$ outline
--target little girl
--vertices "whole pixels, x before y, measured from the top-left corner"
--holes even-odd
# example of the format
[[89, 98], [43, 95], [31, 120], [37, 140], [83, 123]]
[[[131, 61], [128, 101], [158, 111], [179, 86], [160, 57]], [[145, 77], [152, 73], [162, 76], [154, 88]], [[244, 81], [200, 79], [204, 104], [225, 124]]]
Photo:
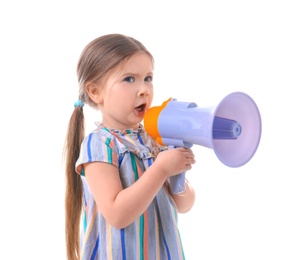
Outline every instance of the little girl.
[[[169, 259], [174, 260], [185, 259], [177, 222], [177, 213], [186, 213], [192, 208], [195, 198], [194, 190], [186, 180], [184, 192], [180, 194], [173, 194], [168, 181], [170, 177], [189, 170], [195, 162], [194, 155], [191, 149], [181, 148], [169, 149], [158, 144], [146, 133], [142, 124], [143, 118], [146, 112], [150, 108], [153, 98], [153, 57], [145, 47], [138, 41], [128, 36], [117, 34], [110, 34], [99, 37], [88, 44], [84, 49], [80, 57], [77, 68], [79, 87], [79, 97], [70, 120], [67, 134], [65, 151], [66, 167], [66, 250], [68, 260], [84, 259], [113, 260], [125, 259], [130, 260], [160, 260]], [[92, 132], [85, 136], [83, 108], [85, 103], [101, 112], [102, 120]]]

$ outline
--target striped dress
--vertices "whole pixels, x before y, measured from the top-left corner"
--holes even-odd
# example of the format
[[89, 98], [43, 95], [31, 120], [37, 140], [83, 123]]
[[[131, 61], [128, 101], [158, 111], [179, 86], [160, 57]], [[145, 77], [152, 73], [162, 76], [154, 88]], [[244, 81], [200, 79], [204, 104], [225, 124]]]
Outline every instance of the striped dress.
[[84, 197], [84, 204], [82, 217], [81, 236], [81, 260], [178, 260], [185, 259], [178, 227], [176, 206], [165, 185], [158, 193], [146, 211], [130, 225], [122, 229], [118, 229], [110, 225], [105, 219], [98, 208], [85, 179], [83, 165], [84, 163], [98, 161], [112, 164], [118, 168], [123, 188], [127, 188], [140, 178], [145, 170], [152, 164], [157, 154], [162, 148], [155, 144], [145, 131], [142, 125], [136, 130], [132, 130], [119, 131], [105, 128], [101, 125], [87, 136], [86, 136], [81, 146], [80, 155], [76, 163], [76, 171], [80, 174], [83, 183]]

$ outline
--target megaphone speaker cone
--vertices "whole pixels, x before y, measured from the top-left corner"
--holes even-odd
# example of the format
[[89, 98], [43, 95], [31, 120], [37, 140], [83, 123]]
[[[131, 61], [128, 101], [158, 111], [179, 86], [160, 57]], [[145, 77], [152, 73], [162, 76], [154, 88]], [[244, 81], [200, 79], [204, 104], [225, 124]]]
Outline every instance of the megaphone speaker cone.
[[240, 167], [247, 163], [254, 155], [258, 147], [260, 141], [262, 128], [260, 112], [256, 104], [252, 98], [245, 93], [239, 92], [235, 92], [226, 96], [215, 109], [214, 118], [223, 118], [232, 120], [238, 124], [234, 126], [238, 136], [234, 139], [222, 139], [214, 138], [213, 133], [213, 126], [212, 129], [212, 147], [216, 155], [222, 163], [230, 167]]

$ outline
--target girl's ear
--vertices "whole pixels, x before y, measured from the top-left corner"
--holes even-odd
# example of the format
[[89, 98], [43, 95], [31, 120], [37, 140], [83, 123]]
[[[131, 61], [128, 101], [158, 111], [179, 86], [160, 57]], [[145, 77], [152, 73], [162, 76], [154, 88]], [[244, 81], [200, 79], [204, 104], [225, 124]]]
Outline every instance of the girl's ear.
[[102, 102], [100, 92], [98, 86], [95, 84], [90, 82], [86, 84], [86, 91], [91, 100], [97, 104], [100, 104]]

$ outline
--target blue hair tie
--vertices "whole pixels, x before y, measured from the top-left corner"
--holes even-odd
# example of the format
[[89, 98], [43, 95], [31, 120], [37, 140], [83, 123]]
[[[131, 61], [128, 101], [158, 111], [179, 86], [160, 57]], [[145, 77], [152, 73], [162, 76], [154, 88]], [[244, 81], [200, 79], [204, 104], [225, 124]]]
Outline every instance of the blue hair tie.
[[81, 106], [79, 107], [83, 107], [84, 105], [84, 104], [81, 100], [79, 100], [74, 103], [74, 107]]

